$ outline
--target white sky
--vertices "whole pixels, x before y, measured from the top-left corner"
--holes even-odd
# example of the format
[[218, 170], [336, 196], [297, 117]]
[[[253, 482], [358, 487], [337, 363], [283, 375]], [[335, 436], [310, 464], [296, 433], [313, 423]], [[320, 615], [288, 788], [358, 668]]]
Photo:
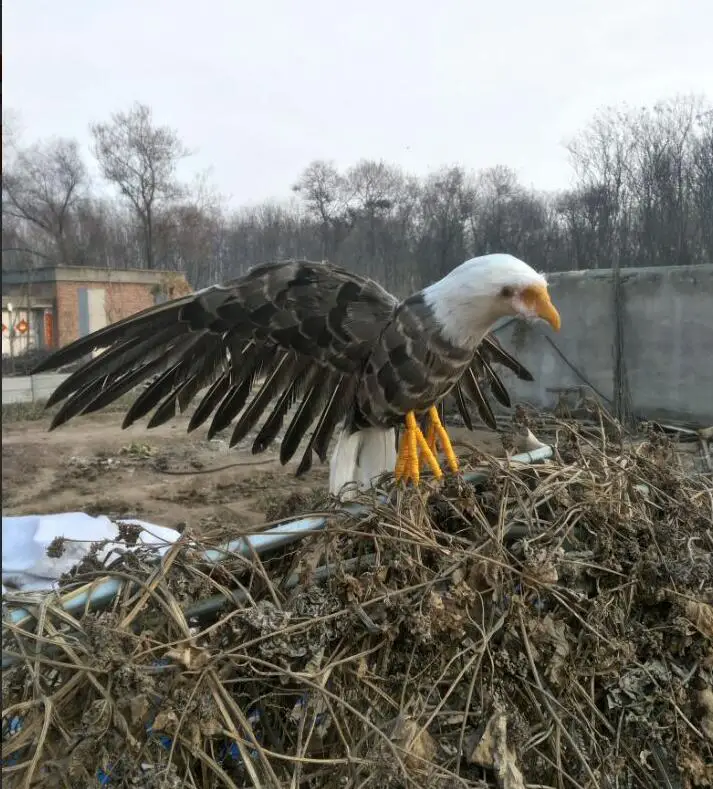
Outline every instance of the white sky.
[[709, 34], [713, 27], [713, 0], [514, 0], [486, 3], [475, 0], [252, 0], [7, 0], [3, 4], [3, 104], [20, 115], [23, 142], [56, 135], [73, 137], [88, 145], [88, 125], [139, 100], [153, 107], [156, 122], [173, 126], [194, 152], [187, 173], [212, 169], [210, 179], [234, 204], [286, 197], [302, 169], [314, 158], [332, 159], [343, 168], [362, 158], [383, 159], [420, 175], [442, 164], [459, 163], [474, 170], [502, 163], [515, 168], [525, 183], [549, 189], [568, 185], [570, 173], [562, 143], [585, 124], [599, 106], [627, 101], [636, 106], [681, 93], [713, 94], [713, 57]]

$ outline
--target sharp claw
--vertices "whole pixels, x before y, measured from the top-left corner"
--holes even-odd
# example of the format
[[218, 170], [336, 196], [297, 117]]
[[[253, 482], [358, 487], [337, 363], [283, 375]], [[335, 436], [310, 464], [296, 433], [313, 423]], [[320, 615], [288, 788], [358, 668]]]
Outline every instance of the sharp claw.
[[437, 479], [442, 478], [443, 474], [434, 453], [437, 431], [437, 425], [433, 425], [433, 431], [429, 428], [430, 443], [424, 436], [416, 420], [414, 413], [410, 412], [406, 417], [406, 428], [403, 435], [395, 469], [396, 480], [411, 480], [416, 486], [420, 482], [420, 468], [422, 459], [426, 461], [432, 472]]
[[437, 408], [434, 406], [429, 409], [430, 422], [429, 429], [429, 435], [433, 427], [434, 437], [434, 445], [438, 441], [445, 455], [449, 466], [452, 472], [455, 473], [459, 470], [459, 463], [447, 432], [440, 419]]

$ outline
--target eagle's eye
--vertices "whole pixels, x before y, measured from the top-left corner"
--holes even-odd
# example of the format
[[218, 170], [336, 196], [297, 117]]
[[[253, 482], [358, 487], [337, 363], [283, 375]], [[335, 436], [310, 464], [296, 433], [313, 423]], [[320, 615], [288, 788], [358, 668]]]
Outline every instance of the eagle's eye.
[[504, 286], [500, 293], [501, 297], [507, 299], [511, 298], [514, 294], [514, 289], [509, 286]]

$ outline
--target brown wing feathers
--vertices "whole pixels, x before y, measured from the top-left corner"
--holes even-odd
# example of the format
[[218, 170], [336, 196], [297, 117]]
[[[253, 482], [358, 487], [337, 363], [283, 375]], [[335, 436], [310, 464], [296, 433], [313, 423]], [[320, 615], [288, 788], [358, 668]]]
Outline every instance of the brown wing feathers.
[[499, 342], [493, 334], [488, 334], [484, 339], [479, 349], [480, 355], [488, 360], [492, 363], [498, 363], [508, 368], [520, 379], [530, 382], [534, 380], [532, 374], [517, 360], [503, 349]]
[[483, 340], [477, 350], [472, 363], [452, 390], [457, 406], [466, 426], [472, 429], [467, 418], [463, 414], [464, 407], [463, 393], [474, 403], [479, 414], [484, 423], [493, 430], [497, 429], [496, 419], [483, 388], [484, 385], [503, 406], [509, 408], [511, 404], [509, 394], [491, 364], [499, 364], [510, 370], [521, 380], [532, 381], [533, 377], [525, 367], [502, 348], [494, 335], [488, 334]]
[[[99, 410], [147, 380], [152, 379], [125, 414], [124, 427], [151, 413], [149, 428], [165, 423], [203, 392], [187, 427], [190, 432], [210, 419], [209, 438], [234, 423], [230, 446], [242, 440], [263, 419], [251, 449], [255, 454], [264, 450], [276, 439], [292, 406], [298, 404], [281, 441], [280, 458], [283, 463], [292, 458], [311, 427], [316, 423], [299, 464], [298, 475], [311, 467], [313, 451], [324, 462], [334, 429], [353, 406], [359, 370], [398, 302], [374, 283], [336, 267], [302, 262], [259, 266], [240, 279], [159, 305], [91, 334], [58, 351], [38, 367], [37, 372], [51, 370], [81, 360], [94, 350], [105, 350], [75, 372], [54, 391], [48, 406], [64, 401], [52, 423], [51, 430], [78, 415]], [[451, 392], [467, 427], [473, 428], [465, 398], [473, 401], [482, 419], [492, 428], [497, 427], [483, 387], [504, 405], [509, 404], [508, 393], [491, 365], [502, 364], [527, 381], [533, 377], [490, 336], [484, 340], [472, 362]]]
[[275, 427], [275, 435], [279, 430], [286, 414], [293, 405], [303, 383], [305, 375], [310, 372], [314, 365], [308, 358], [290, 353], [283, 355], [263, 383], [259, 391], [242, 414], [235, 427], [230, 440], [230, 446], [237, 444], [257, 423], [270, 402], [277, 398], [273, 411], [268, 419]]
[[336, 267], [299, 262], [259, 266], [237, 281], [207, 289], [142, 312], [81, 339], [60, 350], [38, 367], [37, 373], [79, 361], [95, 349], [105, 351], [76, 371], [54, 393], [49, 404], [64, 401], [50, 428], [54, 428], [77, 415], [99, 410], [140, 384], [153, 378], [125, 414], [124, 427], [151, 413], [149, 428], [162, 424], [189, 405], [207, 386], [187, 427], [193, 430], [210, 418], [209, 437], [235, 422], [230, 444], [238, 443], [267, 415], [252, 446], [255, 453], [264, 450], [277, 436], [292, 405], [299, 404], [287, 427], [280, 451], [283, 462], [292, 457], [312, 424], [317, 421], [299, 468], [309, 469], [313, 448], [323, 460], [334, 429], [353, 401], [355, 375], [397, 301], [377, 285]]

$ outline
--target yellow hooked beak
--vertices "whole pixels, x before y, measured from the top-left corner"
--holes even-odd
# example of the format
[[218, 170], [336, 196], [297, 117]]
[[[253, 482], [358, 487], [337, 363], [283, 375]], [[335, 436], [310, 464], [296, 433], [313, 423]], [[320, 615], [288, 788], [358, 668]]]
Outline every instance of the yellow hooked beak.
[[526, 307], [535, 314], [549, 323], [555, 331], [559, 331], [561, 326], [561, 319], [559, 313], [552, 303], [546, 286], [532, 286], [524, 290], [522, 296], [522, 300]]

